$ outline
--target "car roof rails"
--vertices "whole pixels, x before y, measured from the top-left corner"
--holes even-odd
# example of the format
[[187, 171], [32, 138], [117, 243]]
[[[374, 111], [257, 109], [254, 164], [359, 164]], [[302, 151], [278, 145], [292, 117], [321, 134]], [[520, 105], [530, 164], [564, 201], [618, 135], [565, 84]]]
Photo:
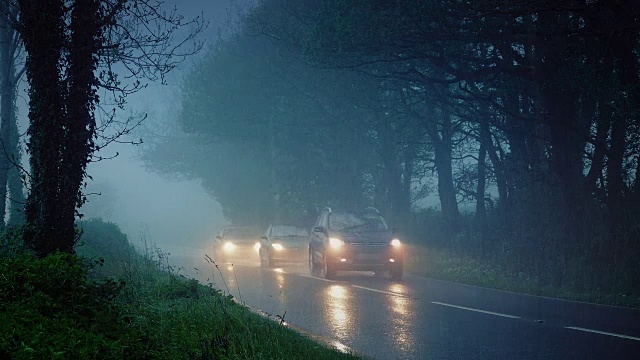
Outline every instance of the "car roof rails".
[[364, 209], [364, 213], [371, 214], [380, 215], [380, 212], [374, 207], [368, 207]]

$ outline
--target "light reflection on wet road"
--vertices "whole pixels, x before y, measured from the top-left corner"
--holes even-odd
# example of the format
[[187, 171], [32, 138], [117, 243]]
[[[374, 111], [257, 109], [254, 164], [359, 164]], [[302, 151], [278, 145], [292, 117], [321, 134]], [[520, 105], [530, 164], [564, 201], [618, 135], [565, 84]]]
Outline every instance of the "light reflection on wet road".
[[353, 323], [349, 317], [353, 310], [349, 308], [350, 302], [351, 304], [349, 291], [344, 285], [330, 285], [325, 292], [326, 296], [327, 310], [330, 325], [335, 335], [342, 340], [348, 338], [349, 334], [352, 334], [354, 329], [352, 329]]
[[[285, 316], [287, 322], [335, 342], [336, 347], [345, 346], [364, 355], [379, 359], [597, 359], [605, 358], [634, 359], [640, 352], [640, 342], [567, 329], [565, 324], [548, 323], [501, 313], [513, 310], [500, 303], [491, 302], [475, 288], [449, 290], [428, 279], [408, 276], [400, 283], [375, 276], [368, 272], [340, 273], [337, 282], [311, 277], [303, 263], [274, 269], [261, 269], [256, 262], [239, 262], [234, 265], [220, 265], [220, 273], [214, 272], [213, 282], [216, 287], [229, 292], [241, 302], [273, 316]], [[183, 269], [202, 268], [207, 265], [194, 258], [184, 258]], [[206, 284], [208, 277], [198, 273], [189, 274]], [[465, 306], [442, 306], [458, 303]]]

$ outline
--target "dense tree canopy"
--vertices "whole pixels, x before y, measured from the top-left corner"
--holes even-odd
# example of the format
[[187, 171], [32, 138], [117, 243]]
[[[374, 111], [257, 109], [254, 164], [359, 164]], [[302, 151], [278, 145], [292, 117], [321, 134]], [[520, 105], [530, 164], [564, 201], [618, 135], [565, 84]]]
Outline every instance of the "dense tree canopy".
[[[379, 164], [384, 161], [400, 166], [403, 160], [399, 156], [406, 146], [398, 141], [401, 134], [407, 132], [406, 119], [387, 111], [383, 98], [390, 102], [398, 101], [382, 84], [367, 77], [348, 71], [311, 68], [302, 62], [299, 56], [265, 38], [257, 38], [245, 33], [219, 44], [193, 72], [186, 81], [180, 125], [195, 145], [168, 142], [157, 146], [147, 157], [155, 166], [170, 170], [167, 165], [177, 165], [177, 169], [202, 178], [204, 184], [221, 203], [228, 217], [237, 223], [283, 221], [294, 221], [314, 206], [335, 205], [355, 208], [385, 203], [386, 194], [374, 194], [374, 182], [399, 183], [402, 173], [389, 174], [393, 179], [383, 180]], [[178, 160], [186, 153], [207, 160], [195, 162]], [[403, 205], [408, 213], [410, 204], [407, 199]], [[382, 143], [378, 137], [381, 133], [385, 136]], [[168, 157], [177, 161], [167, 162]]]
[[[214, 144], [225, 147], [224, 159], [237, 165], [229, 173], [215, 161], [194, 165], [186, 161], [177, 161], [203, 179], [235, 222], [251, 207], [263, 221], [282, 209], [295, 213], [308, 206], [331, 204], [378, 206], [417, 238], [427, 238], [429, 242], [507, 262], [517, 270], [543, 277], [550, 284], [578, 283], [586, 287], [608, 286], [628, 288], [639, 282], [637, 258], [640, 253], [637, 224], [640, 217], [639, 117], [640, 83], [639, 60], [640, 8], [634, 1], [549, 1], [336, 1], [264, 0], [248, 14], [237, 37], [215, 48], [186, 82], [181, 121], [184, 130], [209, 148], [202, 154], [214, 154]], [[434, 174], [441, 213], [435, 222], [420, 216], [418, 204]], [[474, 219], [461, 216], [459, 203], [475, 204]], [[255, 191], [252, 201], [240, 203], [241, 195]], [[604, 270], [595, 274], [582, 270], [597, 266]], [[251, 162], [242, 162], [252, 150]], [[232, 180], [241, 172], [242, 182]]]

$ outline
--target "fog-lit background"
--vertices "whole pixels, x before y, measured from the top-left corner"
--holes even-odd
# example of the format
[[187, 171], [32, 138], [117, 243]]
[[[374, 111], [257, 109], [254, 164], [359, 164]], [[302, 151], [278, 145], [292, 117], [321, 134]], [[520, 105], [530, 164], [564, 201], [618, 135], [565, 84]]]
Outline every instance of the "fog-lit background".
[[[212, 239], [216, 231], [226, 223], [219, 205], [212, 196], [203, 189], [198, 180], [179, 178], [159, 174], [146, 169], [141, 159], [141, 155], [147, 143], [152, 142], [158, 134], [157, 129], [162, 128], [165, 136], [174, 136], [167, 129], [174, 124], [180, 105], [180, 84], [186, 72], [218, 38], [228, 32], [239, 8], [249, 3], [230, 0], [195, 1], [168, 0], [163, 5], [168, 11], [175, 7], [187, 20], [202, 16], [209, 26], [199, 38], [205, 41], [205, 47], [201, 53], [188, 59], [170, 74], [165, 84], [149, 83], [147, 88], [128, 97], [125, 110], [118, 113], [121, 118], [133, 114], [147, 114], [147, 119], [130, 136], [122, 138], [123, 142], [138, 142], [142, 140], [144, 144], [112, 143], [97, 155], [111, 159], [90, 163], [87, 174], [92, 177], [87, 185], [88, 203], [79, 211], [87, 217], [99, 217], [118, 224], [134, 244], [139, 244], [142, 238], [155, 243], [165, 251], [176, 252], [181, 247], [200, 247], [205, 242]], [[17, 102], [20, 132], [26, 132], [28, 109], [25, 83], [23, 81]], [[29, 160], [26, 156], [22, 159], [26, 164]]]

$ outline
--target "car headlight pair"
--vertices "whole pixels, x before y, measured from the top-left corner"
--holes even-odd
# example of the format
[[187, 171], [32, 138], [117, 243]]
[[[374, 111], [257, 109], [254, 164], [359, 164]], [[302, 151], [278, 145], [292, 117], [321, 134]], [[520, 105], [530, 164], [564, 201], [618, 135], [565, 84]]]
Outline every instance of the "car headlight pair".
[[[230, 241], [228, 241], [223, 244], [223, 250], [226, 252], [233, 252], [236, 248], [237, 246]], [[255, 243], [253, 247], [255, 251], [259, 251], [261, 245], [258, 241], [258, 243]]]

